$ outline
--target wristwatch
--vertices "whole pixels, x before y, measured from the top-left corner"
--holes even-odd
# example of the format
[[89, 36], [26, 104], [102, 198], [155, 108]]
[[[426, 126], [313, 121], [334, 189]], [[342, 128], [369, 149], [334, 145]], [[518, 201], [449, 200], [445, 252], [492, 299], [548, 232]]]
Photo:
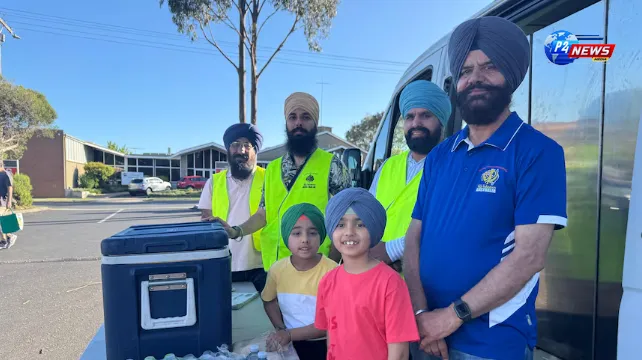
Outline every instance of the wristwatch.
[[240, 226], [232, 226], [232, 230], [233, 228], [236, 232], [236, 236], [234, 237], [232, 237], [232, 239], [236, 239], [243, 236], [242, 229], [241, 230]]
[[467, 303], [460, 299], [459, 299], [454, 302], [454, 309], [458, 317], [464, 322], [466, 322], [472, 319], [472, 314], [470, 308]]

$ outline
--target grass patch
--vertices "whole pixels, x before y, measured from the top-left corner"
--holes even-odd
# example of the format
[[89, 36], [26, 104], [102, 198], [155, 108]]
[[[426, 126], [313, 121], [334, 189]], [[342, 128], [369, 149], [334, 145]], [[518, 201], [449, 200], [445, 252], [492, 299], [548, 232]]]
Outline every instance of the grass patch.
[[148, 197], [153, 198], [200, 198], [202, 191], [200, 190], [175, 189], [170, 190], [158, 192], [154, 192]]

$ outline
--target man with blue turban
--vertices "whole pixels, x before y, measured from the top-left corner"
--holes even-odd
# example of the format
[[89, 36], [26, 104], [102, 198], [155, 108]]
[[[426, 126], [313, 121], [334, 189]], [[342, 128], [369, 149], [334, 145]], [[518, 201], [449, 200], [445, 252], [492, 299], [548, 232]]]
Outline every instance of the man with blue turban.
[[410, 225], [405, 237], [404, 272], [411, 296], [421, 340], [421, 352], [412, 354], [414, 360], [441, 358], [458, 359], [533, 359], [533, 349], [537, 340], [537, 323], [535, 307], [540, 272], [544, 267], [548, 248], [555, 230], [566, 226], [566, 173], [563, 147], [524, 121], [510, 107], [511, 95], [521, 84], [528, 71], [531, 49], [525, 33], [515, 24], [501, 17], [486, 16], [465, 21], [452, 32], [448, 46], [451, 73], [456, 83], [457, 105], [467, 126], [441, 143], [427, 156]]
[[[204, 221], [212, 221], [219, 219], [236, 223], [245, 221], [258, 209], [265, 176], [265, 170], [257, 165], [257, 154], [261, 147], [263, 139], [261, 133], [255, 125], [244, 123], [237, 123], [229, 127], [223, 135], [223, 142], [227, 151], [228, 169], [215, 174], [206, 182], [201, 195], [198, 206], [201, 211], [201, 216]], [[232, 254], [232, 282], [239, 282], [251, 281], [258, 292], [262, 292], [266, 282], [266, 273], [263, 268], [260, 243], [260, 232], [242, 234], [238, 237], [229, 241], [229, 247]]]
[[375, 257], [389, 264], [397, 262], [403, 257], [404, 245], [404, 237], [410, 223], [412, 209], [416, 200], [419, 182], [421, 178], [425, 157], [442, 139], [443, 130], [451, 115], [452, 106], [447, 93], [434, 83], [424, 80], [417, 80], [408, 84], [400, 94], [399, 107], [405, 137], [409, 150], [389, 158], [379, 167], [369, 191], [376, 197], [386, 210], [388, 221], [382, 241], [372, 252]]

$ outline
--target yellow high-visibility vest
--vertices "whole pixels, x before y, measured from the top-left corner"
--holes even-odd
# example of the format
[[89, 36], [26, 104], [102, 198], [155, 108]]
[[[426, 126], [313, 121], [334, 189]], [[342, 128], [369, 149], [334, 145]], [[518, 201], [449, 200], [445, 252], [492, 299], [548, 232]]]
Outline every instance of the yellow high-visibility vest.
[[400, 154], [391, 157], [386, 161], [381, 170], [376, 191], [376, 197], [386, 210], [387, 219], [386, 226], [382, 240], [384, 242], [396, 239], [405, 236], [411, 221], [412, 212], [417, 198], [419, 184], [423, 173], [423, 169], [418, 172], [408, 184], [406, 184], [407, 164], [407, 159], [409, 155], [409, 150]]
[[[283, 183], [281, 167], [282, 163], [282, 157], [272, 161], [267, 166], [265, 178], [265, 198], [266, 224], [261, 233], [261, 246], [264, 269], [268, 271], [271, 265], [276, 261], [292, 254], [281, 239], [281, 217], [291, 206], [301, 203], [309, 203], [315, 205], [323, 214], [329, 199], [329, 176], [333, 154], [317, 148], [307, 161], [289, 191]], [[328, 256], [331, 240], [326, 236], [320, 247], [319, 252]]]
[[[212, 215], [227, 221], [229, 210], [229, 198], [227, 186], [227, 170], [217, 173], [213, 176], [212, 193]], [[250, 216], [256, 213], [260, 202], [265, 175], [266, 170], [258, 166], [256, 166], [251, 186], [249, 200]], [[261, 251], [260, 230], [252, 234], [254, 248], [258, 251]]]

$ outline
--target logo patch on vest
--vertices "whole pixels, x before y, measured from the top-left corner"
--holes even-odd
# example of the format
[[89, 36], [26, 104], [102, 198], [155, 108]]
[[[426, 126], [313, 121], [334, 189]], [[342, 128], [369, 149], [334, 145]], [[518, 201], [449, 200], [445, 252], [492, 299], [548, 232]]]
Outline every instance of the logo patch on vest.
[[316, 188], [316, 184], [314, 183], [315, 179], [314, 175], [311, 173], [310, 173], [306, 176], [305, 181], [305, 182], [303, 186], [304, 189], [312, 189]]

